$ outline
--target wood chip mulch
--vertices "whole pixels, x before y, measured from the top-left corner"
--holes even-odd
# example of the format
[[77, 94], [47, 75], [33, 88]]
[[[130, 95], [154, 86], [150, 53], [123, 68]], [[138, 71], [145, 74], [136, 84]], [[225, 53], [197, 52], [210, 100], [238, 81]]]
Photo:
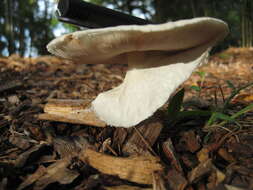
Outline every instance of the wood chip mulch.
[[[37, 189], [110, 190], [205, 190], [209, 189], [226, 190], [246, 190], [253, 189], [253, 112], [248, 112], [236, 120], [240, 125], [229, 123], [221, 127], [216, 127], [210, 131], [203, 129], [208, 118], [198, 117], [190, 118], [172, 124], [166, 113], [166, 106], [149, 119], [134, 127], [128, 129], [109, 127], [100, 128], [84, 125], [59, 122], [42, 121], [37, 118], [38, 114], [43, 113], [44, 106], [50, 99], [94, 99], [100, 92], [108, 90], [120, 84], [123, 80], [127, 67], [122, 65], [84, 65], [49, 56], [44, 56], [36, 58], [22, 58], [17, 55], [0, 58], [0, 189]], [[197, 110], [195, 109], [207, 110], [211, 107], [223, 104], [223, 98], [228, 97], [232, 90], [228, 85], [227, 80], [239, 87], [253, 81], [253, 49], [239, 48], [232, 48], [211, 57], [208, 64], [201, 67], [198, 71], [205, 72], [205, 79], [202, 83], [201, 94], [190, 88], [194, 85], [200, 85], [201, 77], [196, 73], [188, 80], [183, 85], [186, 90], [184, 102], [188, 109]], [[234, 98], [228, 110], [228, 114], [236, 113], [246, 106], [253, 102], [253, 89], [250, 87], [243, 90]]]

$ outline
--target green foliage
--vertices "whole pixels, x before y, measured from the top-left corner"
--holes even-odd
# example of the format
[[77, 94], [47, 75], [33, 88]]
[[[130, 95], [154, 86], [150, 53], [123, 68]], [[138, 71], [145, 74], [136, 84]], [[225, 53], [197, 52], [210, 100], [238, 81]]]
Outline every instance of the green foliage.
[[230, 81], [226, 81], [228, 86], [228, 87], [232, 89], [231, 94], [226, 98], [222, 108], [214, 110], [213, 110], [211, 115], [206, 124], [204, 128], [205, 130], [209, 131], [214, 128], [218, 126], [218, 127], [222, 127], [225, 124], [229, 122], [230, 122], [234, 123], [240, 127], [240, 125], [235, 119], [245, 113], [249, 111], [253, 110], [253, 104], [251, 104], [248, 106], [247, 106], [241, 110], [236, 113], [232, 115], [227, 115], [226, 113], [233, 98], [240, 93], [240, 91], [245, 89], [251, 86], [253, 86], [253, 83], [250, 83], [238, 88], [236, 88], [234, 84]]
[[[9, 55], [16, 53], [20, 54], [21, 56], [30, 55], [28, 56], [39, 54], [39, 55], [48, 54], [46, 47], [47, 43], [54, 38], [54, 30], [59, 26], [59, 22], [54, 16], [54, 12], [53, 8], [54, 4], [48, 0], [24, 0], [20, 1], [12, 0], [2, 0], [0, 3], [0, 41], [3, 43], [0, 43], [0, 54]], [[74, 31], [73, 27], [68, 31]], [[71, 27], [66, 27], [64, 28], [68, 29]]]
[[65, 23], [63, 23], [63, 26], [70, 32], [74, 32], [78, 30], [79, 28], [76, 26], [71, 24]]
[[197, 74], [200, 78], [200, 84], [196, 85], [198, 86], [194, 85], [190, 87], [191, 89], [196, 91], [197, 93], [198, 91], [198, 97], [200, 97], [202, 88], [203, 88], [203, 84], [206, 76], [206, 72], [201, 71], [198, 71], [194, 73]]
[[193, 119], [198, 117], [207, 118], [211, 116], [212, 115], [212, 111], [200, 110], [193, 110], [191, 111], [181, 111], [178, 115], [177, 119], [179, 120], [186, 119]]
[[[4, 52], [8, 52], [7, 56], [14, 53], [19, 53], [22, 57], [25, 53], [34, 54], [37, 52], [39, 54], [47, 54], [46, 45], [50, 40], [54, 38], [52, 27], [53, 20], [51, 22], [53, 15], [49, 8], [53, 5], [47, 0], [24, 0], [20, 1], [10, 0], [3, 0], [5, 1], [0, 1], [0, 5], [3, 9], [3, 11], [0, 11], [0, 18], [5, 22], [0, 22], [0, 26], [3, 30], [0, 34], [0, 39], [5, 42], [5, 47], [2, 49], [0, 49], [0, 54]], [[44, 11], [41, 7], [42, 5], [45, 7]]]
[[53, 17], [50, 22], [51, 27], [53, 27], [53, 28], [57, 26], [58, 24], [59, 23], [57, 18], [55, 17]]
[[217, 120], [222, 120], [232, 122], [236, 121], [235, 120], [229, 116], [220, 112], [212, 112], [212, 114], [206, 124], [206, 126], [210, 126], [214, 124]]
[[[195, 110], [185, 111], [183, 108], [183, 101], [184, 91], [183, 89], [180, 91], [172, 98], [168, 107], [168, 116], [171, 123], [172, 124], [182, 121], [186, 119], [192, 119], [201, 118], [205, 120], [206, 121], [203, 130], [208, 132], [207, 136], [206, 136], [205, 140], [208, 141], [210, 133], [212, 132], [212, 130], [217, 128], [218, 127], [224, 128], [223, 126], [228, 123], [233, 123], [237, 125], [240, 129], [242, 126], [237, 122], [236, 118], [250, 111], [253, 111], [253, 103], [249, 105], [235, 113], [231, 115], [227, 114], [229, 105], [234, 97], [239, 94], [241, 90], [245, 89], [251, 86], [253, 86], [253, 83], [250, 83], [241, 87], [237, 88], [235, 86], [231, 81], [226, 81], [228, 86], [228, 87], [232, 89], [231, 94], [226, 98], [224, 103], [222, 107], [220, 108], [210, 108], [210, 110]], [[202, 77], [204, 78], [205, 74], [202, 72], [198, 72], [197, 74]]]
[[30, 5], [34, 4], [36, 1], [34, 0], [29, 0], [28, 3]]
[[196, 71], [195, 73], [199, 75], [201, 78], [201, 80], [204, 80], [206, 75], [206, 72], [202, 71]]
[[176, 120], [180, 111], [182, 104], [184, 96], [184, 92], [185, 92], [184, 88], [183, 88], [174, 95], [171, 100], [168, 107], [168, 110], [167, 110], [169, 118], [173, 118], [171, 119]]
[[218, 57], [225, 60], [230, 58], [232, 56], [230, 54], [226, 53], [222, 53], [218, 54]]
[[229, 87], [233, 90], [232, 91], [230, 95], [225, 101], [225, 102], [223, 106], [222, 112], [225, 112], [226, 110], [229, 106], [233, 98], [237, 95], [243, 90], [249, 87], [253, 86], [253, 82], [251, 83], [249, 83], [241, 87], [237, 88], [231, 83], [233, 82], [227, 81], [228, 87]]
[[196, 91], [199, 92], [201, 91], [201, 87], [200, 86], [196, 86], [194, 85], [190, 87], [191, 89]]
[[171, 20], [185, 19], [195, 17], [208, 16], [218, 18], [223, 20], [227, 22], [230, 28], [230, 33], [223, 43], [217, 44], [219, 45], [214, 48], [214, 52], [219, 51], [226, 48], [230, 46], [240, 46], [241, 30], [241, 16], [242, 1], [236, 1], [226, 0], [222, 1], [218, 0], [180, 0], [161, 0], [157, 1], [153, 0], [95, 0], [88, 0], [91, 2], [105, 6], [109, 6], [127, 13], [137, 16], [141, 16], [152, 20], [159, 23], [164, 22]]
[[[231, 122], [235, 123], [239, 128], [243, 128], [242, 127], [235, 119], [240, 116], [250, 111], [253, 111], [253, 103], [252, 103], [239, 111], [230, 116], [220, 113], [219, 112], [217, 117], [217, 115], [214, 116], [212, 115], [205, 126], [204, 129], [205, 130], [209, 132], [210, 132], [217, 127], [222, 127], [229, 122]], [[218, 122], [219, 121], [221, 122]]]
[[[249, 105], [237, 112], [231, 116], [229, 117], [234, 120], [237, 125], [241, 128], [240, 124], [237, 124], [239, 123], [235, 121], [236, 118], [250, 111], [253, 111], [253, 104], [251, 104]], [[218, 124], [218, 126], [222, 126], [228, 122], [225, 120], [223, 121], [222, 122]]]
[[103, 1], [104, 0], [87, 0], [87, 1], [95, 4], [102, 5]]
[[235, 92], [236, 91], [236, 87], [234, 85], [231, 81], [227, 80], [226, 82], [228, 86], [228, 87], [232, 89], [232, 92]]

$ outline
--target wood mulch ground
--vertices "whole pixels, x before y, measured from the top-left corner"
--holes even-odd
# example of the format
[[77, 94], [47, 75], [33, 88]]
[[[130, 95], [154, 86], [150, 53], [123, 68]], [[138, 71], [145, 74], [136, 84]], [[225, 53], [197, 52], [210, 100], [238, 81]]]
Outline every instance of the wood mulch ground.
[[[238, 118], [236, 123], [230, 123], [220, 126], [215, 126], [207, 130], [204, 126], [209, 117], [196, 116], [171, 123], [166, 112], [166, 106], [154, 116], [136, 127], [128, 129], [111, 127], [99, 128], [85, 125], [46, 121], [42, 121], [37, 118], [38, 114], [43, 113], [43, 106], [51, 99], [94, 99], [98, 93], [115, 87], [122, 82], [127, 67], [122, 65], [90, 65], [74, 64], [68, 61], [49, 56], [34, 58], [21, 58], [15, 54], [11, 56], [0, 58], [0, 189], [60, 189], [91, 190], [95, 189], [118, 190], [163, 190], [167, 189], [178, 190], [204, 190], [211, 189], [244, 190], [253, 189], [253, 111], [249, 111]], [[184, 83], [185, 92], [184, 105], [184, 110], [209, 110], [223, 105], [226, 98], [231, 94], [233, 89], [227, 84], [229, 80], [237, 89], [253, 81], [253, 49], [245, 48], [231, 48], [211, 57], [207, 65], [202, 66], [199, 70], [206, 78], [201, 77], [199, 73], [194, 73], [191, 78]], [[226, 111], [228, 115], [234, 114], [253, 102], [253, 88], [248, 86], [232, 99], [232, 103]], [[192, 86], [201, 87], [201, 92], [194, 90]]]

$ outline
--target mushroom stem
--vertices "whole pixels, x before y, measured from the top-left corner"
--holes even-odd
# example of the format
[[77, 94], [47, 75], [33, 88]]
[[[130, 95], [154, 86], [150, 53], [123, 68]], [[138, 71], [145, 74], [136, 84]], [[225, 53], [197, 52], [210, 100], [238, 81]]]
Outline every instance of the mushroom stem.
[[[107, 125], [126, 127], [130, 127], [136, 125], [145, 119], [149, 117], [168, 100], [171, 93], [183, 82], [190, 76], [194, 69], [206, 59], [209, 51], [205, 51], [200, 57], [189, 63], [180, 63], [167, 65], [158, 67], [144, 68], [133, 68], [128, 71], [122, 84], [111, 90], [99, 94], [96, 99], [92, 102], [92, 106], [95, 112], [102, 121], [106, 121]], [[136, 57], [136, 60], [144, 60], [143, 57]]]

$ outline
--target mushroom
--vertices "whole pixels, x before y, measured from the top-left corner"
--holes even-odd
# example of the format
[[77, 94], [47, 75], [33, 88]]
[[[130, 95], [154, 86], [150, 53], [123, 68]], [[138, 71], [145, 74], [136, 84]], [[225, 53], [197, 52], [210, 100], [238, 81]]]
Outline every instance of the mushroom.
[[206, 60], [210, 48], [225, 37], [228, 32], [228, 28], [227, 24], [220, 20], [213, 18], [205, 17], [197, 18], [161, 24], [143, 25], [130, 25], [80, 31], [64, 35], [55, 39], [48, 44], [47, 48], [49, 52], [58, 56], [69, 59], [82, 61], [87, 64], [108, 63], [117, 63], [128, 64], [128, 69], [123, 83], [117, 87], [105, 92], [100, 93], [91, 104], [91, 107], [100, 120], [104, 121], [109, 125], [119, 127], [129, 127], [134, 126], [151, 116], [158, 109], [165, 104], [169, 97], [191, 74], [194, 70]]

